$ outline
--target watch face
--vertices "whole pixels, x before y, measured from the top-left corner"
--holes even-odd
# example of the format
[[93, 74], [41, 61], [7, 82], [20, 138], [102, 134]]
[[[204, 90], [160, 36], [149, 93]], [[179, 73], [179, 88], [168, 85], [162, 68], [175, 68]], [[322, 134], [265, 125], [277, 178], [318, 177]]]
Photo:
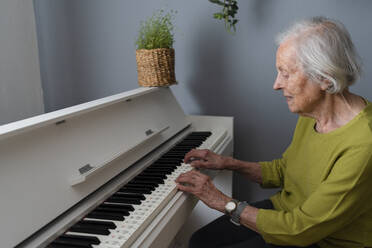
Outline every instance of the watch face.
[[226, 211], [230, 212], [234, 210], [235, 210], [236, 206], [236, 203], [234, 202], [228, 202], [225, 207], [226, 209]]

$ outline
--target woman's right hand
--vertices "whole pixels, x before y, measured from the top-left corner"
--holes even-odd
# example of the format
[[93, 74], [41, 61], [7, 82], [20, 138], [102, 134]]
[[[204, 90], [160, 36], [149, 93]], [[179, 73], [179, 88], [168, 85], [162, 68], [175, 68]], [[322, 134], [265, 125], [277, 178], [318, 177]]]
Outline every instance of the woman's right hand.
[[226, 169], [228, 165], [228, 157], [225, 157], [215, 153], [207, 149], [193, 149], [185, 155], [184, 160], [185, 163], [190, 163], [190, 165], [196, 168], [200, 168], [215, 169], [219, 170]]

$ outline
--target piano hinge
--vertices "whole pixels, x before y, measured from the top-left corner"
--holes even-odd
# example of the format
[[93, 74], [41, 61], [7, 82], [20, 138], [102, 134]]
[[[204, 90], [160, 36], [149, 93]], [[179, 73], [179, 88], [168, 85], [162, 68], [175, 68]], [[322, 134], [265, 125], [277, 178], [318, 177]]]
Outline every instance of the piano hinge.
[[154, 133], [155, 132], [150, 129], [149, 129], [145, 131], [145, 134], [148, 136]]
[[82, 174], [83, 174], [89, 171], [94, 168], [95, 167], [93, 167], [89, 164], [87, 164], [82, 167], [78, 169], [81, 175]]
[[67, 121], [65, 120], [59, 120], [61, 121], [57, 121], [55, 124], [55, 125], [59, 125], [64, 123]]

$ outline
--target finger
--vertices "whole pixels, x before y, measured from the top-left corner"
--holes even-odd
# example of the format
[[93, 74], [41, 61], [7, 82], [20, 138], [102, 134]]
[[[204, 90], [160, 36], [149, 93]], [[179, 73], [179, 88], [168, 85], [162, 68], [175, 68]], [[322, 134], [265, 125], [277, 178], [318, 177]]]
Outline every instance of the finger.
[[[184, 158], [184, 162], [187, 163], [191, 162], [191, 160], [200, 159], [206, 159], [207, 150], [203, 149], [205, 150], [196, 149], [192, 149], [191, 151], [186, 154]], [[193, 158], [195, 159], [192, 159]]]
[[174, 181], [177, 183], [191, 183], [192, 179], [192, 176], [190, 175], [182, 175], [181, 177], [181, 175]]
[[191, 185], [187, 185], [179, 184], [178, 182], [177, 187], [178, 189], [185, 192], [192, 193], [193, 191], [193, 187], [189, 186]]
[[197, 170], [190, 170], [188, 175], [190, 175], [190, 176], [199, 178], [205, 176], [204, 174]]
[[209, 168], [210, 163], [206, 161], [200, 160], [195, 160], [197, 161], [193, 161], [189, 164], [193, 167], [196, 168]]
[[180, 178], [185, 178], [190, 177], [191, 173], [191, 171], [190, 171], [183, 173], [178, 176], [175, 181], [176, 181]]

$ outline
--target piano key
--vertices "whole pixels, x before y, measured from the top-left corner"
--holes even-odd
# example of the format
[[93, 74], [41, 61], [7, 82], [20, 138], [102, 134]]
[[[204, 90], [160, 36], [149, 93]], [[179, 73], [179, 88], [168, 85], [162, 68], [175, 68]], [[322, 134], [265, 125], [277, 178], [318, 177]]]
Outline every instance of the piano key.
[[166, 173], [154, 172], [145, 171], [143, 172], [139, 175], [146, 176], [160, 178], [164, 180], [165, 178], [166, 180]]
[[120, 210], [124, 210], [129, 212], [134, 210], [134, 207], [131, 205], [115, 203], [109, 203], [105, 202], [100, 205], [97, 207], [110, 208], [114, 208]]
[[152, 167], [148, 167], [148, 168], [144, 170], [144, 172], [155, 173], [160, 173], [169, 174], [175, 170], [172, 168], [160, 168]]
[[109, 229], [99, 226], [84, 225], [80, 224], [76, 224], [69, 229], [69, 230], [74, 232], [87, 233], [94, 234], [109, 235], [110, 233]]
[[165, 155], [161, 158], [166, 159], [168, 160], [169, 159], [173, 160], [171, 159], [174, 159], [176, 161], [182, 160], [184, 156], [182, 153], [182, 155], [178, 154], [168, 154], [166, 155]]
[[130, 211], [126, 209], [116, 208], [104, 206], [101, 205], [94, 210], [94, 211], [103, 212], [109, 212], [121, 214], [123, 216], [128, 216]]
[[157, 159], [159, 160], [155, 161], [155, 164], [178, 164], [183, 161], [181, 160], [183, 159], [177, 159], [171, 158], [173, 159]]
[[123, 221], [124, 219], [124, 218], [123, 214], [119, 213], [116, 213], [108, 211], [97, 211], [95, 210], [91, 212], [85, 217], [90, 218], [98, 219], [109, 220], [116, 220]]
[[99, 239], [96, 237], [90, 237], [79, 235], [69, 235], [65, 234], [63, 235], [62, 235], [54, 241], [50, 247], [75, 247], [88, 248], [92, 248], [92, 244], [97, 245], [101, 243]]
[[53, 242], [46, 247], [49, 248], [94, 248], [90, 245], [86, 246], [81, 245], [67, 244], [63, 242], [59, 241], [55, 241]]
[[139, 175], [134, 178], [137, 180], [142, 180], [146, 181], [155, 182], [159, 184], [161, 184], [165, 181], [163, 179], [155, 176], [147, 176], [143, 175]]
[[[94, 238], [98, 240], [99, 240], [100, 244], [96, 245], [96, 244], [92, 246], [95, 248], [118, 248], [120, 247], [120, 243], [117, 239], [117, 237], [116, 233], [112, 231], [112, 234], [106, 235], [95, 234], [83, 233], [73, 232], [69, 231], [65, 234], [68, 235], [76, 235], [89, 238]], [[67, 248], [65, 245], [64, 248]]]
[[91, 244], [99, 244], [100, 242], [98, 238], [94, 237], [90, 237], [78, 235], [72, 235], [64, 234], [60, 236], [61, 238], [68, 239], [74, 239], [85, 240], [85, 241], [90, 243]]
[[148, 184], [156, 187], [160, 184], [159, 183], [152, 180], [140, 179], [134, 178], [136, 179], [134, 179], [130, 182], [134, 183], [143, 184]]
[[156, 187], [152, 185], [145, 184], [135, 183], [127, 183], [126, 185], [121, 188], [145, 188], [150, 190], [154, 190]]
[[141, 204], [141, 200], [135, 199], [130, 199], [121, 197], [113, 196], [109, 198], [106, 201], [106, 202], [111, 203], [123, 203], [128, 204], [137, 205]]
[[163, 163], [159, 164], [155, 163], [148, 167], [149, 168], [156, 168], [171, 169], [176, 169], [178, 165], [178, 162], [177, 164]]
[[204, 142], [201, 140], [185, 140], [183, 141], [179, 144], [177, 145], [188, 145], [192, 146], [197, 144], [201, 144]]
[[116, 227], [115, 223], [111, 221], [94, 221], [86, 220], [82, 220], [78, 222], [78, 224], [86, 226], [95, 226], [110, 229], [115, 229]]
[[122, 188], [117, 192], [128, 193], [137, 193], [146, 194], [150, 194], [152, 190], [151, 190], [147, 188], [132, 188], [128, 187], [126, 188]]
[[113, 195], [113, 196], [120, 197], [128, 199], [133, 199], [144, 200], [145, 198], [145, 196], [143, 194], [133, 193], [128, 194], [120, 192], [118, 192]]
[[207, 137], [190, 137], [186, 138], [182, 141], [187, 141], [185, 142], [190, 141], [194, 141], [199, 142], [201, 139], [203, 141], [207, 139]]
[[212, 132], [210, 131], [195, 131], [197, 132], [193, 132], [188, 135], [189, 136], [208, 136], [212, 135]]

